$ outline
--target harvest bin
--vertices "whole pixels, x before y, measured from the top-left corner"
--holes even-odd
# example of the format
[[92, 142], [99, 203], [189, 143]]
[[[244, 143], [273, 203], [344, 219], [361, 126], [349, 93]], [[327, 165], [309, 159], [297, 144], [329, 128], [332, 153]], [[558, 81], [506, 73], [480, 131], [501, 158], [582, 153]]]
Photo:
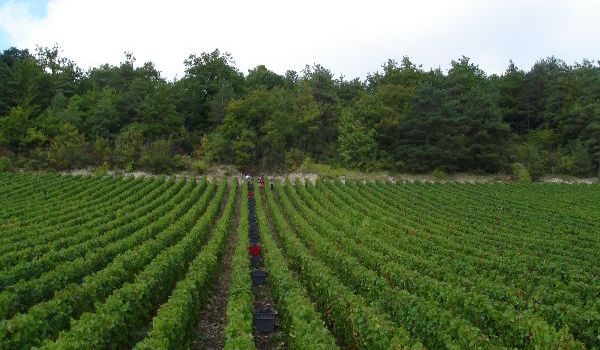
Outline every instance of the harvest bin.
[[265, 284], [267, 275], [268, 274], [266, 270], [262, 269], [255, 269], [251, 271], [251, 278], [254, 285], [260, 285]]
[[252, 256], [250, 257], [251, 265], [254, 268], [258, 268], [262, 266], [263, 258], [260, 256]]
[[257, 233], [258, 231], [258, 227], [256, 221], [252, 222], [252, 220], [249, 225], [249, 229], [250, 233]]
[[260, 332], [270, 332], [274, 331], [276, 323], [276, 317], [278, 314], [277, 310], [270, 308], [259, 310], [254, 310], [254, 322], [256, 329]]

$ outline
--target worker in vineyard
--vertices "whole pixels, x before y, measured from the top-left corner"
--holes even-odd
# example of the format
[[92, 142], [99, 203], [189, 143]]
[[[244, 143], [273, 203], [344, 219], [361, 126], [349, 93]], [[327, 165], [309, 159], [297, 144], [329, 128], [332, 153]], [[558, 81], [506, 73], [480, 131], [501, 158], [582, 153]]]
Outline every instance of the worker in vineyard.
[[264, 188], [264, 177], [262, 176], [260, 176], [259, 180], [260, 188]]

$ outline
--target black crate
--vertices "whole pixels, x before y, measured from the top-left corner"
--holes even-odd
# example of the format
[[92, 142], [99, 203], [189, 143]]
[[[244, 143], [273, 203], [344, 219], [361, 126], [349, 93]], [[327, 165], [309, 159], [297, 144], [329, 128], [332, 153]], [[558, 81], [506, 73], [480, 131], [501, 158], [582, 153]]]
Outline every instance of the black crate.
[[251, 264], [252, 268], [259, 268], [263, 266], [263, 260], [262, 256], [251, 256], [250, 259]]
[[266, 278], [268, 274], [268, 273], [265, 269], [259, 268], [261, 269], [253, 269], [251, 272], [251, 278], [254, 285], [262, 285], [266, 283]]
[[275, 329], [277, 321], [278, 311], [272, 308], [266, 308], [264, 309], [254, 311], [254, 322], [256, 329], [260, 332], [273, 332]]

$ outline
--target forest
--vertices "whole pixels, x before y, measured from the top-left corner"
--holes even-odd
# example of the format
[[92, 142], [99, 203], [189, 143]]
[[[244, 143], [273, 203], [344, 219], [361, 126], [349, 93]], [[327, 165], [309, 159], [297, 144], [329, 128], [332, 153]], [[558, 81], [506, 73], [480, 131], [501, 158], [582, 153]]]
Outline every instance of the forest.
[[540, 59], [527, 72], [510, 62], [503, 75], [487, 74], [467, 57], [453, 60], [448, 69], [425, 69], [404, 56], [401, 60], [390, 59], [364, 79], [347, 79], [318, 64], [308, 65], [300, 72], [290, 70], [281, 76], [261, 64], [245, 73], [237, 68], [232, 55], [217, 50], [189, 56], [184, 62], [185, 72], [181, 77], [169, 80], [160, 73], [152, 62], [137, 64], [132, 53], [126, 53], [118, 66], [107, 64], [84, 70], [55, 48], [38, 48], [33, 52], [16, 48], [5, 49], [0, 56], [0, 171], [106, 168], [167, 173], [179, 171], [203, 172], [213, 165], [230, 164], [244, 171], [284, 172], [315, 165], [364, 171], [383, 171], [409, 173], [442, 173], [513, 174], [520, 178], [535, 178], [549, 174], [589, 177], [600, 175], [600, 63], [587, 60], [571, 65], [555, 57]]

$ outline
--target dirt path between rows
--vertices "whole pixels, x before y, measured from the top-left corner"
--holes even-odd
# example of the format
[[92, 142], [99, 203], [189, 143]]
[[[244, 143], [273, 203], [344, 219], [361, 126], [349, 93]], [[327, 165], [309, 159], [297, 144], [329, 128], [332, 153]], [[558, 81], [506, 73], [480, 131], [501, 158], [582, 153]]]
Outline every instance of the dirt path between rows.
[[230, 286], [231, 282], [232, 260], [237, 239], [243, 239], [243, 233], [237, 233], [240, 216], [240, 201], [245, 199], [241, 197], [241, 190], [238, 188], [235, 212], [231, 230], [225, 252], [221, 260], [216, 279], [213, 285], [212, 294], [201, 314], [197, 330], [196, 336], [192, 343], [192, 349], [223, 349], [224, 343], [224, 338], [223, 333], [227, 323], [227, 318], [226, 313]]
[[[282, 350], [287, 348], [283, 331], [280, 325], [276, 325], [275, 331], [268, 333], [261, 333], [254, 328], [253, 335], [257, 349], [263, 350]], [[254, 310], [269, 308], [277, 309], [271, 293], [268, 283], [263, 285], [253, 286], [254, 300]], [[260, 189], [254, 194], [257, 195], [264, 196], [264, 189]], [[258, 229], [260, 237], [263, 233], [259, 225]], [[269, 276], [267, 276], [268, 281]]]
[[[282, 350], [287, 348], [285, 342], [285, 336], [280, 326], [278, 326], [273, 333], [261, 333], [254, 328], [253, 335], [257, 349], [262, 350], [274, 350], [272, 349]], [[276, 306], [272, 298], [269, 287], [266, 283], [265, 285], [253, 286], [253, 291], [255, 296], [254, 301], [254, 309], [272, 308], [276, 309]]]

